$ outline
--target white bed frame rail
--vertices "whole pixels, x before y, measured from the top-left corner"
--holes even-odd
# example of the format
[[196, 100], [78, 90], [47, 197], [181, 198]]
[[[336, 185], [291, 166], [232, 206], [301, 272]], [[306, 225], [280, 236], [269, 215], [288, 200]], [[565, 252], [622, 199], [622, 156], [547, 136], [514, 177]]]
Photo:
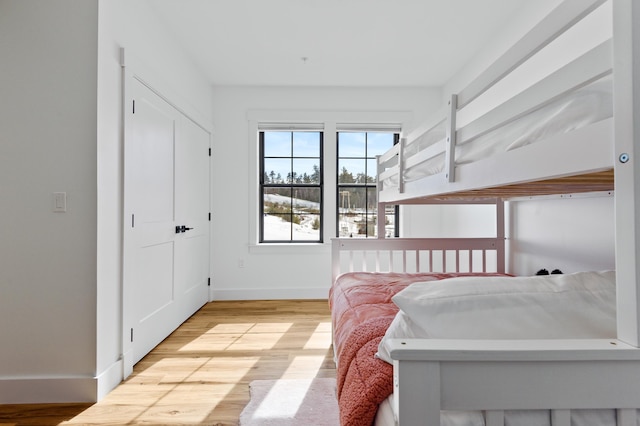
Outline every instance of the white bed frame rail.
[[640, 407], [640, 350], [616, 340], [456, 340], [423, 339], [419, 340], [389, 340], [387, 346], [394, 361], [394, 408], [401, 426], [440, 426], [440, 410], [484, 411], [486, 426], [504, 426], [504, 410], [551, 409], [552, 426], [571, 426], [570, 415], [572, 409], [617, 409], [617, 426], [637, 426], [636, 407]]

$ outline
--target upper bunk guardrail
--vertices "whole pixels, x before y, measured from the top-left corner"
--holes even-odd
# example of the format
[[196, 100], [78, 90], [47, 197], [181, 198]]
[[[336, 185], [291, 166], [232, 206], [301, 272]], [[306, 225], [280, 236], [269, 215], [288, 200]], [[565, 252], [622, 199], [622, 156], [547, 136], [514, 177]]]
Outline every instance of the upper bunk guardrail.
[[[440, 169], [445, 179], [450, 182], [455, 182], [456, 157], [456, 146], [475, 140], [559, 99], [564, 95], [583, 87], [612, 72], [612, 41], [607, 41], [569, 63], [510, 99], [460, 128], [456, 128], [456, 117], [459, 111], [492, 87], [519, 66], [603, 4], [606, 0], [569, 0], [563, 2], [480, 75], [456, 95], [452, 95], [449, 101], [419, 127], [407, 135], [404, 146], [394, 148], [380, 157], [378, 181], [379, 191], [388, 190], [403, 194], [407, 179], [404, 172], [444, 154], [445, 159]], [[415, 150], [418, 141], [446, 121], [447, 133], [444, 138], [421, 149]], [[388, 161], [393, 156], [394, 162]]]
[[612, 73], [612, 41], [608, 40], [569, 63], [517, 95], [461, 128], [457, 130], [457, 144], [469, 142], [504, 126], [571, 93]]
[[457, 94], [458, 98], [458, 109], [462, 108], [484, 93], [502, 79], [568, 30], [604, 3], [607, 0], [565, 0], [557, 7], [494, 62], [481, 74]]

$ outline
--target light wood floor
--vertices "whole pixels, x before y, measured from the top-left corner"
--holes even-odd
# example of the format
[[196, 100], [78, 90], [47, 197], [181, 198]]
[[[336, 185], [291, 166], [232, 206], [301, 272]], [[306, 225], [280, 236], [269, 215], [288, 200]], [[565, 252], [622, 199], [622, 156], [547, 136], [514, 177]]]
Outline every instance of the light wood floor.
[[136, 365], [132, 375], [97, 404], [56, 404], [0, 405], [0, 425], [149, 425], [237, 425], [240, 412], [249, 400], [248, 383], [256, 379], [335, 377], [335, 368], [332, 355], [330, 317], [327, 301], [244, 301], [240, 302], [213, 302], [206, 305]]

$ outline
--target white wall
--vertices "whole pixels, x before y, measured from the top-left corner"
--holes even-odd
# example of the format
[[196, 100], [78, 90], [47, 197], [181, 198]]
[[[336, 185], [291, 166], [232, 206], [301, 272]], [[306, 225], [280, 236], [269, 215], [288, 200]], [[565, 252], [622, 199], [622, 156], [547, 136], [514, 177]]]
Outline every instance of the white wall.
[[[91, 396], [96, 354], [96, 190], [97, 20], [98, 1], [61, 0], [54, 2], [43, 1], [1, 0], [0, 5], [0, 169], [0, 338], [0, 402], [37, 401], [56, 394], [63, 399], [85, 400]], [[53, 212], [53, 192], [67, 192], [67, 213]], [[66, 379], [75, 382], [71, 387], [58, 386]]]
[[532, 275], [542, 268], [549, 270], [558, 269], [566, 273], [588, 270], [615, 270], [614, 200], [612, 195], [599, 194], [579, 194], [571, 197], [555, 196], [532, 200], [511, 201], [508, 205], [507, 212], [511, 219], [507, 234], [511, 250], [511, 257], [508, 261], [508, 270], [518, 275]]
[[[266, 115], [286, 117], [317, 117], [318, 121], [341, 114], [377, 117], [380, 111], [407, 112], [410, 116], [407, 128], [415, 125], [416, 120], [433, 110], [440, 96], [439, 90], [405, 88], [391, 89], [351, 88], [215, 87], [213, 92], [214, 104], [213, 172], [212, 191], [213, 208], [212, 251], [213, 271], [212, 282], [214, 299], [305, 298], [326, 298], [330, 283], [330, 260], [329, 239], [322, 246], [256, 247], [250, 236], [251, 221], [256, 219], [250, 206], [255, 205], [256, 194], [249, 190], [257, 159], [252, 157], [250, 144], [257, 144], [257, 139], [249, 135], [249, 118], [260, 114], [255, 111], [261, 111]], [[335, 173], [335, 161], [325, 161], [325, 177]], [[325, 144], [335, 139], [326, 131]], [[325, 199], [329, 204], [334, 197], [326, 194]], [[243, 261], [244, 267], [239, 267], [239, 261]]]
[[401, 229], [401, 236], [419, 238], [472, 238], [493, 237], [497, 236], [496, 217], [496, 205], [434, 205], [401, 206], [402, 218], [400, 225]]

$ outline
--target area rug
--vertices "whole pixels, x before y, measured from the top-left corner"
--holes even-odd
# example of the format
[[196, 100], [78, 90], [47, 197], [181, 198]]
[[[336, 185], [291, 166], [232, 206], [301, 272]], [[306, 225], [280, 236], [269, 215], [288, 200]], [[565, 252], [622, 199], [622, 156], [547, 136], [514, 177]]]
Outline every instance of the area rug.
[[240, 426], [339, 426], [339, 420], [338, 405], [336, 397], [336, 381], [332, 378], [316, 378], [314, 379], [263, 380], [255, 380], [250, 383], [250, 401], [240, 414]]

